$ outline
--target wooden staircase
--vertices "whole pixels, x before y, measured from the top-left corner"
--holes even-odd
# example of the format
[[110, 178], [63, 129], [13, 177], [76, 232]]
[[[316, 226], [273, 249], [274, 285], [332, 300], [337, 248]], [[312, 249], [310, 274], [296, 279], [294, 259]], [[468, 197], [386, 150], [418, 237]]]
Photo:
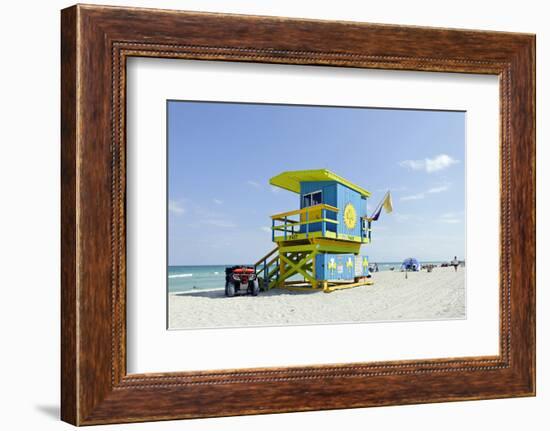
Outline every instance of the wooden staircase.
[[279, 278], [280, 272], [279, 247], [277, 246], [254, 264], [255, 273], [260, 281], [260, 288], [263, 292], [276, 286]]

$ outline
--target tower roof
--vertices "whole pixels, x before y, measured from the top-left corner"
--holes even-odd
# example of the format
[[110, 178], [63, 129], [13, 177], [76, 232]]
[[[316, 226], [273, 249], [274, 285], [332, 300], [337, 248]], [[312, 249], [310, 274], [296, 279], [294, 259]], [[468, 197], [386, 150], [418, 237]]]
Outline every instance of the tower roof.
[[359, 193], [363, 197], [368, 197], [372, 194], [367, 190], [349, 181], [329, 170], [325, 169], [316, 169], [312, 170], [287, 171], [273, 177], [269, 180], [270, 184], [296, 193], [300, 193], [300, 183], [310, 181], [334, 181], [346, 186], [351, 189]]

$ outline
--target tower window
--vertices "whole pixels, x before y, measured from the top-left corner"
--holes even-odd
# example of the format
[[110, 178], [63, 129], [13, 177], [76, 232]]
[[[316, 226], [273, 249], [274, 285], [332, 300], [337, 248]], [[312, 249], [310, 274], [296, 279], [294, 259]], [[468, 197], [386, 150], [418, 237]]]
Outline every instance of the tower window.
[[314, 206], [322, 203], [322, 191], [316, 191], [311, 193], [305, 194], [303, 196], [303, 207], [306, 208], [304, 207]]

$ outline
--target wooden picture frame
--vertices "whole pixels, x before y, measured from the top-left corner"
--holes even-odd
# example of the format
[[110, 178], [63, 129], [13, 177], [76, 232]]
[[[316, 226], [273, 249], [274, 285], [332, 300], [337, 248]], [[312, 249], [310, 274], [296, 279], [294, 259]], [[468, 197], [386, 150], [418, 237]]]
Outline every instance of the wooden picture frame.
[[[61, 416], [64, 421], [80, 425], [360, 407], [527, 396], [535, 395], [535, 35], [523, 34], [232, 15], [79, 5], [62, 10], [61, 42], [62, 172], [62, 235]], [[500, 355], [494, 356], [256, 369], [128, 375], [126, 371], [125, 194], [126, 188], [125, 165], [125, 64], [129, 56], [135, 56], [403, 70], [491, 74], [500, 76], [501, 183], [500, 250]], [[224, 402], [229, 399], [239, 399], [238, 403]]]

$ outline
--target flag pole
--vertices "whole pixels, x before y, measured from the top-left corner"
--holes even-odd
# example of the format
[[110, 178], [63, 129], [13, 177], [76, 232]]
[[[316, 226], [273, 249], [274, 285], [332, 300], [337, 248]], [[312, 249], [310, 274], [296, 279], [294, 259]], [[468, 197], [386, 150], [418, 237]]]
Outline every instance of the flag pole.
[[370, 219], [371, 221], [373, 217], [376, 213], [381, 207], [387, 196], [389, 192], [390, 191], [387, 191], [379, 203], [376, 207], [374, 211], [372, 212], [371, 217], [368, 218]]

